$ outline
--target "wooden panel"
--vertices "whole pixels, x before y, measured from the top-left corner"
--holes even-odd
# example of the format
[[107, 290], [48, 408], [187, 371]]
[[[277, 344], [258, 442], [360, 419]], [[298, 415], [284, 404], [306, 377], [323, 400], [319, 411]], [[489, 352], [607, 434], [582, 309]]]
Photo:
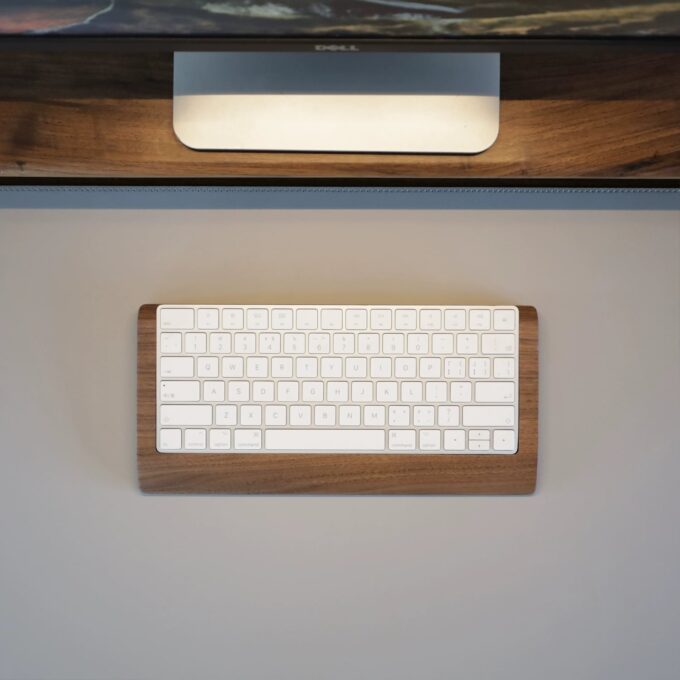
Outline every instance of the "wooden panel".
[[138, 469], [140, 486], [144, 492], [178, 493], [294, 493], [335, 494], [524, 494], [534, 492], [536, 480], [538, 424], [538, 321], [534, 307], [520, 306], [519, 392], [519, 450], [515, 455], [345, 454], [188, 454], [158, 453], [156, 449], [156, 305], [144, 305], [138, 313]]
[[172, 62], [170, 54], [17, 53], [0, 60], [0, 177], [29, 179], [41, 177], [174, 178], [515, 178], [577, 178], [660, 179], [680, 176], [680, 54], [620, 50], [613, 52], [566, 54], [505, 54], [502, 61], [501, 134], [495, 146], [480, 155], [407, 155], [284, 153], [195, 152], [179, 144], [172, 130]]

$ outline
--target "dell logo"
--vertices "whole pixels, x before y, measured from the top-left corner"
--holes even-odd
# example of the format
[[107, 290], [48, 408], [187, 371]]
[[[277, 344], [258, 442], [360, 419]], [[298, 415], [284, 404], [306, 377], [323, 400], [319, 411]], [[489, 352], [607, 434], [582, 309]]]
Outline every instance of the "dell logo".
[[318, 44], [314, 46], [315, 51], [344, 52], [357, 52], [361, 50], [355, 45], [331, 44]]

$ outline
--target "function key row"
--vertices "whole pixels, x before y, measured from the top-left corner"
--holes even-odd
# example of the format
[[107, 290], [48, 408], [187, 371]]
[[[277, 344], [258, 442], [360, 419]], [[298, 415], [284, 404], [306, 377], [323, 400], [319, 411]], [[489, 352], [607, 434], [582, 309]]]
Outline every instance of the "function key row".
[[222, 308], [210, 307], [200, 308], [162, 307], [160, 311], [160, 326], [162, 330], [269, 330], [378, 330], [485, 330], [514, 331], [516, 327], [516, 314], [513, 308], [504, 309], [424, 308], [420, 309], [408, 308], [320, 308], [310, 307], [292, 308], [232, 307]]

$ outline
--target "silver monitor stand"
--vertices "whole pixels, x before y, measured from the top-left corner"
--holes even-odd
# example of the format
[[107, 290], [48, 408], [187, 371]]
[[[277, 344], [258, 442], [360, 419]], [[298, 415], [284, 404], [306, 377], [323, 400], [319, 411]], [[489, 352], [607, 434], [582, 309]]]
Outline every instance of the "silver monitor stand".
[[203, 150], [242, 150], [418, 153], [479, 153], [492, 145], [498, 135], [500, 63], [499, 54], [324, 52], [240, 52], [174, 53], [174, 127], [176, 135], [187, 147]]

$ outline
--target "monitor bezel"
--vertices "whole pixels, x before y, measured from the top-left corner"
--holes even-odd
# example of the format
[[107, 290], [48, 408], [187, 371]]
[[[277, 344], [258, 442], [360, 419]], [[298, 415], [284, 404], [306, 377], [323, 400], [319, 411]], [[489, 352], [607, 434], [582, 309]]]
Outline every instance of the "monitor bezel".
[[680, 36], [628, 36], [558, 37], [545, 36], [416, 38], [404, 37], [311, 38], [307, 36], [243, 36], [233, 37], [208, 35], [204, 36], [168, 35], [72, 35], [0, 34], [0, 50], [23, 51], [59, 50], [76, 51], [172, 52], [191, 51], [259, 51], [263, 52], [316, 51], [351, 52], [356, 51], [395, 52], [497, 52], [504, 53], [558, 51], [575, 52], [609, 50], [640, 50], [675, 51], [680, 48]]

